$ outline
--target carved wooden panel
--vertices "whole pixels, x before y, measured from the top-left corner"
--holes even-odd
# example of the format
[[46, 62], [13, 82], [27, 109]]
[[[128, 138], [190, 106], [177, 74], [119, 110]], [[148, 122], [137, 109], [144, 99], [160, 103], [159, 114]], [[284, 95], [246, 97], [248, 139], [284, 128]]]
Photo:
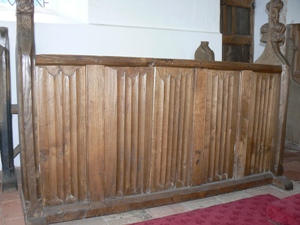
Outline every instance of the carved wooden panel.
[[144, 67], [107, 67], [99, 65], [88, 65], [86, 66], [53, 66], [37, 67], [34, 82], [34, 101], [35, 111], [37, 162], [39, 168], [39, 194], [45, 206], [65, 204], [76, 202], [94, 202], [139, 194], [144, 194], [198, 185], [221, 180], [241, 178], [250, 174], [270, 171], [275, 124], [277, 114], [280, 75], [242, 71], [158, 67], [154, 68]]
[[193, 100], [194, 88], [193, 90], [194, 78], [194, 69], [166, 68], [157, 68], [155, 86], [154, 118], [153, 137], [153, 149], [152, 160], [153, 164], [151, 174], [151, 190], [154, 191], [178, 187], [185, 187], [190, 185], [191, 155], [190, 153], [192, 145], [192, 122]]
[[247, 149], [247, 153], [245, 161], [245, 175], [261, 173], [263, 172], [272, 171], [274, 165], [270, 163], [274, 160], [271, 160], [275, 151], [276, 146], [274, 146], [274, 142], [276, 142], [276, 136], [277, 128], [276, 123], [278, 116], [279, 101], [280, 81], [280, 74], [255, 73], [251, 72], [247, 77], [246, 84], [248, 84], [248, 89], [250, 93], [247, 97], [246, 103], [248, 106], [246, 110], [248, 115], [247, 122], [247, 127], [245, 127], [245, 146]]
[[86, 148], [86, 86], [86, 78], [85, 67], [79, 67], [67, 66], [63, 67], [55, 66], [50, 66], [46, 67], [37, 67], [34, 86], [35, 93], [34, 104], [36, 107], [35, 117], [37, 126], [36, 135], [36, 145], [40, 152], [37, 152], [40, 170], [40, 190], [44, 205], [56, 205], [64, 203], [71, 203], [77, 201], [83, 201], [87, 199], [87, 180], [86, 159], [87, 155]]
[[88, 66], [87, 88], [88, 120], [87, 134], [88, 138], [88, 148], [89, 174], [88, 178], [90, 198], [91, 202], [119, 196], [143, 193], [147, 192], [149, 188], [150, 164], [151, 157], [152, 137], [153, 90], [154, 78], [153, 69], [147, 68], [111, 68], [100, 66]]
[[203, 69], [203, 70], [198, 69], [196, 75], [195, 90], [194, 139], [193, 179], [193, 185], [232, 178], [233, 172], [233, 165], [235, 136], [236, 128], [237, 106], [237, 99], [239, 88], [239, 72], [235, 71], [220, 71]]

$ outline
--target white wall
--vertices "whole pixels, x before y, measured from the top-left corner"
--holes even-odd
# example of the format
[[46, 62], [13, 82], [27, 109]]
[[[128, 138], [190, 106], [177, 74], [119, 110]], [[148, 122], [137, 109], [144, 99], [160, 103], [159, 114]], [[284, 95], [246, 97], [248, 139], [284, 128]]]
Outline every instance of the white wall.
[[287, 0], [287, 11], [286, 20], [286, 24], [291, 24], [300, 23], [300, 1], [298, 0]]
[[[222, 54], [222, 37], [219, 31], [220, 0], [209, 1], [205, 0], [111, 0], [57, 0], [55, 4], [47, 10], [36, 9], [35, 18], [35, 28], [36, 54], [69, 54], [92, 55], [123, 56], [165, 58], [193, 59], [194, 53], [201, 41], [209, 41], [211, 49], [214, 50], [216, 60], [221, 60]], [[15, 13], [13, 9], [9, 12], [0, 12], [0, 26], [9, 27], [10, 49], [11, 55], [12, 103], [17, 104], [16, 85], [15, 56], [16, 30], [15, 19]], [[18, 144], [18, 135], [17, 116], [13, 116], [14, 146]], [[15, 159], [15, 165], [20, 166], [19, 159]], [[67, 12], [66, 8], [71, 9]]]

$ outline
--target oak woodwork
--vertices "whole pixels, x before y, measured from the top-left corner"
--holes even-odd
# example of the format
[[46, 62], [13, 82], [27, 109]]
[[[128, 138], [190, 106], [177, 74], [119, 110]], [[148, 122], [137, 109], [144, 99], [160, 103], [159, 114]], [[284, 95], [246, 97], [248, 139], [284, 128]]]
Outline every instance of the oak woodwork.
[[22, 192], [26, 203], [25, 211], [28, 224], [45, 224], [85, 218], [167, 204], [220, 194], [266, 184], [274, 183], [288, 189], [290, 181], [282, 177], [282, 144], [284, 140], [288, 75], [289, 66], [283, 62], [283, 66], [277, 65], [184, 60], [88, 56], [52, 55], [34, 55], [33, 24], [33, 2], [23, 0], [18, 3], [18, 81], [21, 151], [23, 182]]
[[[277, 108], [278, 112], [278, 123], [276, 123], [277, 136], [276, 139], [277, 145], [273, 158], [272, 162], [275, 162], [274, 169], [274, 173], [278, 176], [282, 176], [283, 172], [282, 161], [283, 163], [283, 155], [285, 140], [286, 129], [287, 113], [287, 107], [289, 87], [290, 75], [290, 66], [286, 57], [282, 53], [280, 49], [280, 44], [285, 41], [285, 37], [284, 33], [286, 29], [285, 25], [279, 22], [279, 15], [280, 11], [283, 6], [283, 2], [280, 0], [279, 1], [271, 0], [266, 6], [269, 13], [269, 18], [268, 23], [264, 24], [261, 28], [262, 38], [261, 36], [261, 41], [266, 43], [266, 46], [261, 56], [257, 59], [256, 63], [278, 65], [282, 65], [282, 69], [280, 84], [279, 107]], [[292, 186], [291, 182], [286, 186]], [[287, 179], [280, 179], [284, 181]], [[281, 181], [279, 179], [276, 181]]]

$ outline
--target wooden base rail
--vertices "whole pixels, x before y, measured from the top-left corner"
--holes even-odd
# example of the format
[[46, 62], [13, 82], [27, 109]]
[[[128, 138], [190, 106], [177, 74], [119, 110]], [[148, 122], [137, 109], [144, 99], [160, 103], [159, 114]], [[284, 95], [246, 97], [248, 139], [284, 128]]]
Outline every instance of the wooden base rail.
[[[159, 59], [83, 56], [47, 55], [35, 55], [33, 16], [33, 0], [18, 0], [17, 5], [17, 38], [18, 104], [22, 173], [22, 191], [27, 224], [44, 224], [96, 216], [194, 199], [271, 183], [286, 189], [293, 189], [291, 181], [282, 176], [283, 170], [282, 165], [286, 117], [286, 105], [289, 76], [289, 66], [284, 57], [280, 54], [278, 44], [272, 38], [281, 36], [272, 35], [274, 20], [269, 22], [267, 39], [268, 53], [274, 52], [280, 63], [276, 65], [263, 65], [264, 61], [261, 57], [258, 64]], [[271, 1], [267, 8], [275, 15], [280, 9], [280, 1]]]

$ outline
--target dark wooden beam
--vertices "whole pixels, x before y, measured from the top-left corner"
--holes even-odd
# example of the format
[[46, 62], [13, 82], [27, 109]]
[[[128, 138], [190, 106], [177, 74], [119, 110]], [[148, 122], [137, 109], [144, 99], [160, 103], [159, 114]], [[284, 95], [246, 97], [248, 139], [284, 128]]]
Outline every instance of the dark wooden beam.
[[0, 109], [0, 145], [2, 168], [2, 191], [6, 191], [10, 189], [18, 189], [17, 180], [15, 174], [14, 162], [13, 151], [12, 126], [11, 103], [10, 77], [10, 67], [8, 29], [5, 27], [0, 27], [0, 52], [1, 56], [0, 73], [0, 102], [1, 100]]

